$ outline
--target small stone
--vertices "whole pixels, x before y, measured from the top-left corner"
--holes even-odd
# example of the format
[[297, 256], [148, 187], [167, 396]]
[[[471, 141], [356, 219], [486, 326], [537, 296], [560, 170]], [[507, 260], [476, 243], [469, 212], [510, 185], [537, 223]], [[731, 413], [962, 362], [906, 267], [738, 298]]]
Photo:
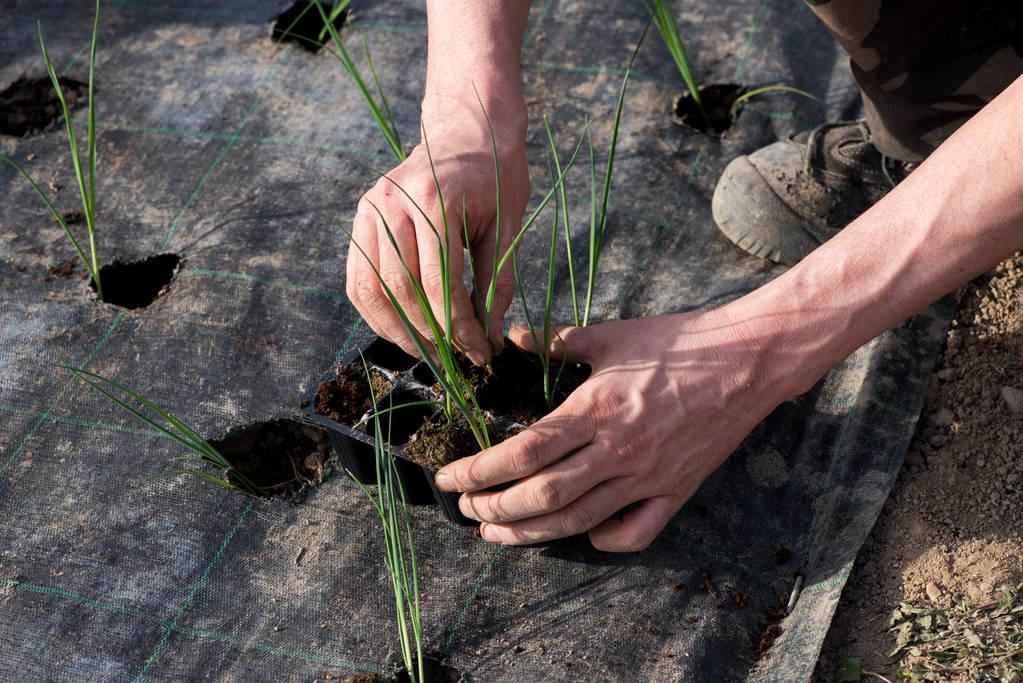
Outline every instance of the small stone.
[[1001, 386], [999, 392], [1000, 396], [1008, 408], [1010, 412], [1016, 415], [1023, 415], [1023, 390], [1009, 386]]
[[952, 379], [954, 374], [952, 368], [947, 368], [940, 370], [937, 374], [938, 379], [942, 381], [948, 381]]
[[940, 448], [944, 446], [949, 441], [946, 435], [940, 434], [936, 434], [931, 438], [929, 442], [932, 447], [936, 448]]
[[930, 416], [930, 424], [935, 427], [940, 428], [950, 427], [953, 422], [954, 418], [953, 412], [947, 408], [942, 408]]
[[928, 582], [925, 587], [925, 591], [929, 599], [934, 603], [939, 603], [942, 597], [942, 592], [935, 582]]

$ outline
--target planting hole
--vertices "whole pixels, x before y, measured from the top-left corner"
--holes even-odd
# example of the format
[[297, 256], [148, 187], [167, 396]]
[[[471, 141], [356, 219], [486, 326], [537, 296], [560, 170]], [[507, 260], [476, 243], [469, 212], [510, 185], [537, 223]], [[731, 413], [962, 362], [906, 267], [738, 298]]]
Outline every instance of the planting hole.
[[[405, 389], [400, 389], [378, 399], [378, 409], [383, 411], [395, 406], [396, 409], [389, 413], [384, 413], [380, 415], [381, 428], [384, 436], [393, 445], [398, 446], [405, 444], [409, 439], [435, 411], [431, 405], [416, 405], [408, 407], [400, 407], [404, 405], [424, 401], [423, 397], [413, 391]], [[362, 429], [368, 434], [372, 435], [376, 432], [373, 421], [369, 419]]]
[[[32, 78], [22, 77], [0, 92], [0, 133], [20, 137], [45, 129], [55, 122], [61, 119], [62, 111], [58, 98], [48, 77]], [[62, 87], [70, 111], [87, 102], [88, 84], [70, 78], [60, 77], [58, 81]]]
[[[171, 281], [180, 263], [180, 257], [175, 254], [160, 254], [140, 260], [128, 262], [117, 262], [100, 267], [100, 277], [103, 287], [103, 301], [115, 305], [130, 309], [136, 309], [148, 306], [159, 296]], [[90, 284], [95, 292], [95, 285]]]
[[363, 354], [368, 363], [377, 365], [385, 369], [398, 372], [410, 370], [419, 360], [406, 353], [398, 346], [382, 338], [378, 338], [366, 348]]
[[703, 115], [688, 91], [676, 99], [674, 106], [675, 122], [716, 138], [723, 136], [733, 124], [735, 120], [732, 116], [731, 108], [736, 99], [745, 91], [745, 87], [738, 84], [712, 84], [698, 87], [706, 115]]
[[243, 474], [273, 497], [289, 497], [320, 483], [328, 470], [328, 460], [331, 452], [329, 442], [321, 429], [288, 418], [243, 425], [231, 430], [221, 439], [209, 443], [223, 455]]
[[[322, 382], [317, 389], [314, 406], [317, 413], [341, 424], [352, 426], [372, 407], [372, 399], [366, 379], [365, 369], [360, 358], [337, 371], [334, 379]], [[378, 372], [371, 369], [370, 374], [374, 393], [379, 399], [390, 389], [392, 382]]]
[[[297, 0], [276, 18], [272, 30], [272, 39], [276, 42], [294, 42], [313, 53], [318, 52], [329, 38], [324, 20], [314, 2], [307, 0]], [[331, 22], [336, 31], [340, 31], [348, 16], [349, 10], [345, 9]], [[335, 3], [321, 2], [323, 10], [327, 17], [331, 15]]]
[[[455, 668], [444, 665], [437, 661], [428, 657], [424, 657], [423, 680], [427, 683], [458, 683], [463, 680], [461, 672]], [[393, 683], [411, 683], [413, 679], [410, 676], [408, 671], [403, 668], [393, 677]], [[418, 680], [418, 669], [416, 669], [417, 678], [414, 680]]]

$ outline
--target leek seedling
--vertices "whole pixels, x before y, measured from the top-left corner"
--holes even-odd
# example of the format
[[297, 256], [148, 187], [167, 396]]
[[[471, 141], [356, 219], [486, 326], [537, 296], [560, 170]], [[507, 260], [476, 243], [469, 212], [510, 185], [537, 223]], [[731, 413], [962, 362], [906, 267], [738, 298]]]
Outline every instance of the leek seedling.
[[[448, 252], [449, 224], [442, 192], [433, 162], [427, 135], [423, 130], [423, 142], [432, 172], [440, 212], [441, 223], [438, 227], [406, 190], [387, 176], [383, 176], [407, 197], [426, 222], [436, 242], [441, 273], [441, 290], [445, 293], [441, 320], [434, 312], [420, 282], [415, 278], [399, 248], [389, 225], [378, 207], [372, 205], [392, 247], [398, 256], [416, 300], [416, 304], [428, 325], [433, 349], [427, 349], [428, 342], [422, 339], [409, 317], [373, 262], [359, 244], [352, 238], [354, 245], [370, 265], [385, 294], [425, 363], [443, 390], [444, 412], [449, 421], [457, 415], [463, 417], [481, 449], [490, 448], [490, 439], [487, 427], [487, 417], [479, 405], [459, 360], [452, 327], [452, 316], [450, 296], [452, 277]], [[523, 224], [505, 250], [495, 252], [494, 267], [490, 287], [493, 288], [500, 273], [508, 264], [529, 228], [533, 225], [564, 179], [564, 172]], [[572, 157], [566, 165], [565, 172], [571, 167], [581, 144], [581, 139]], [[496, 145], [491, 128], [490, 133], [496, 169]], [[496, 210], [500, 215], [501, 207], [499, 202]], [[498, 176], [498, 198], [500, 192]]]
[[[130, 414], [196, 454], [174, 458], [177, 462], [196, 462], [202, 465], [210, 465], [221, 471], [228, 471], [230, 479], [221, 478], [203, 470], [184, 470], [164, 472], [164, 476], [191, 476], [236, 491], [252, 496], [265, 496], [269, 494], [249, 478], [194, 430], [162, 408], [124, 385], [84, 369], [60, 365], [96, 391]], [[129, 399], [140, 407], [135, 406], [123, 397]]]
[[397, 162], [401, 163], [406, 157], [396, 122], [375, 69], [366, 40], [360, 33], [359, 37], [362, 44], [363, 51], [376, 93], [371, 92], [362, 74], [349, 53], [331, 19], [342, 9], [348, 5], [348, 0], [341, 0], [333, 9], [331, 15], [327, 14], [319, 0], [313, 0], [324, 22], [326, 30], [334, 46], [334, 50], [328, 50], [338, 61], [355, 82], [363, 98], [369, 107], [375, 122], [385, 139]]
[[652, 18], [682, 77], [687, 89], [705, 124], [709, 127], [710, 122], [703, 104], [702, 98], [687, 55], [684, 44], [680, 36], [678, 26], [668, 4], [668, 0], [643, 0], [646, 7]]
[[[586, 326], [589, 322], [599, 269], [599, 263], [605, 241], [614, 166], [621, 122], [627, 88], [635, 61], [650, 24], [644, 30], [631, 56], [620, 87], [615, 110], [608, 153], [603, 174], [598, 183], [596, 155], [588, 125], [584, 133], [589, 153], [591, 194], [585, 293], [582, 307], [580, 307], [575, 268], [568, 202], [564, 183], [558, 184], [560, 209], [562, 216], [572, 308], [575, 326]], [[554, 171], [559, 177], [563, 175], [560, 158], [554, 142], [554, 137], [545, 118], [545, 122], [550, 157]]]
[[[406, 406], [393, 406], [382, 411], [378, 409], [378, 403], [374, 388], [369, 386], [373, 409], [374, 447], [377, 481], [375, 494], [350, 473], [354, 481], [369, 499], [380, 519], [385, 543], [385, 558], [392, 585], [400, 650], [411, 683], [423, 683], [425, 679], [419, 581], [414, 542], [408, 516], [406, 496], [390, 451], [392, 411]], [[386, 436], [382, 427], [380, 415], [384, 413], [388, 414]], [[369, 370], [363, 357], [363, 364], [369, 377]]]
[[734, 119], [737, 115], [741, 107], [750, 99], [765, 93], [781, 91], [800, 95], [810, 99], [816, 102], [820, 102], [819, 98], [804, 90], [795, 87], [782, 84], [776, 84], [774, 85], [764, 86], [751, 89], [742, 93], [733, 101], [729, 111], [730, 118]]
[[[558, 251], [559, 203], [555, 202], [548, 250], [547, 277], [543, 312], [542, 339], [538, 338], [536, 327], [532, 320], [524, 287], [522, 283], [517, 261], [514, 256], [512, 262], [515, 285], [521, 301], [525, 320], [530, 333], [541, 364], [544, 395], [548, 410], [554, 409], [554, 393], [565, 365], [562, 360], [556, 377], [551, 377], [551, 344], [554, 333], [553, 322], [554, 282]], [[556, 178], [552, 159], [556, 151], [552, 132], [545, 116], [544, 125], [550, 147], [547, 157], [548, 163], [548, 172], [552, 179]], [[564, 194], [564, 185], [560, 189]]]
[[96, 195], [95, 186], [97, 161], [94, 98], [94, 78], [100, 2], [96, 0], [89, 56], [87, 111], [86, 167], [84, 169], [78, 138], [75, 132], [68, 104], [46, 46], [41, 23], [37, 23], [39, 41], [47, 72], [61, 106], [73, 166], [80, 195], [88, 239], [89, 254], [88, 255], [62, 215], [47, 194], [22, 166], [4, 154], [2, 159], [25, 177], [47, 208], [55, 221], [59, 224], [87, 269], [94, 284], [98, 297], [102, 300], [103, 294], [96, 240]]

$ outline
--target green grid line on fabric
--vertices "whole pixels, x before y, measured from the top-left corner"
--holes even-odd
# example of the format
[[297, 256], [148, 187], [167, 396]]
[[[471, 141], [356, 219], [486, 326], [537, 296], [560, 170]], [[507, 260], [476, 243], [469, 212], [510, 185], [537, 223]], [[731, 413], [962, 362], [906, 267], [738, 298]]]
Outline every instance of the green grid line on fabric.
[[[179, 624], [172, 629], [176, 633], [202, 640], [207, 640], [235, 646], [244, 651], [254, 651], [281, 657], [364, 672], [385, 675], [389, 673], [365, 662], [356, 662], [342, 657], [332, 656], [314, 652], [305, 652], [286, 647], [251, 641], [249, 637], [243, 638], [227, 633], [186, 627]], [[0, 578], [0, 588], [8, 588], [54, 598], [92, 609], [130, 616], [146, 622], [168, 627], [172, 625], [172, 621], [160, 618], [140, 610], [113, 602], [93, 599], [68, 590], [12, 579]]]
[[[100, 431], [109, 431], [157, 437], [171, 439], [165, 434], [153, 429], [141, 428], [89, 419], [60, 416], [50, 414], [49, 421], [57, 423], [84, 427]], [[30, 407], [11, 404], [0, 404], [0, 411], [18, 415], [34, 415], [38, 418], [45, 411], [37, 411]]]
[[740, 55], [737, 60], [736, 67], [733, 73], [733, 78], [738, 80], [742, 72], [756, 36], [763, 22], [771, 0], [763, 0], [754, 13], [747, 31], [747, 35]]
[[137, 682], [143, 680], [159, 656], [178, 623], [191, 606], [195, 598], [205, 585], [210, 575], [224, 556], [228, 547], [255, 504], [255, 500], [249, 500], [203, 571], [192, 585], [185, 599], [181, 604], [172, 620], [165, 629], [160, 639], [133, 680]]
[[463, 623], [476, 599], [486, 580], [489, 576], [492, 570], [494, 565], [504, 552], [508, 546], [500, 545], [495, 551], [484, 567], [474, 584], [473, 588], [462, 608], [456, 618], [451, 631], [442, 649], [443, 654], [447, 654], [453, 646]]

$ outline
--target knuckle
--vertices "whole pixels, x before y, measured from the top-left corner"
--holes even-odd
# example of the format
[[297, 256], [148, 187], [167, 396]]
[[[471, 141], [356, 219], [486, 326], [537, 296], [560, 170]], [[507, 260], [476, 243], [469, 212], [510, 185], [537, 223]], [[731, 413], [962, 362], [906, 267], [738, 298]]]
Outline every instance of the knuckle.
[[562, 494], [562, 487], [557, 480], [549, 477], [538, 483], [534, 496], [534, 505], [537, 512], [555, 510], [561, 508]]
[[514, 470], [518, 475], [525, 476], [539, 469], [542, 464], [542, 453], [540, 447], [540, 438], [533, 436], [525, 435], [520, 442], [517, 449], [514, 451], [512, 465]]
[[431, 268], [422, 273], [421, 279], [423, 286], [427, 293], [434, 294], [439, 296], [444, 294], [444, 277], [442, 272], [438, 269]]
[[595, 526], [597, 521], [590, 509], [581, 504], [573, 504], [566, 508], [564, 512], [564, 518], [566, 530], [571, 533], [579, 533], [587, 531]]

